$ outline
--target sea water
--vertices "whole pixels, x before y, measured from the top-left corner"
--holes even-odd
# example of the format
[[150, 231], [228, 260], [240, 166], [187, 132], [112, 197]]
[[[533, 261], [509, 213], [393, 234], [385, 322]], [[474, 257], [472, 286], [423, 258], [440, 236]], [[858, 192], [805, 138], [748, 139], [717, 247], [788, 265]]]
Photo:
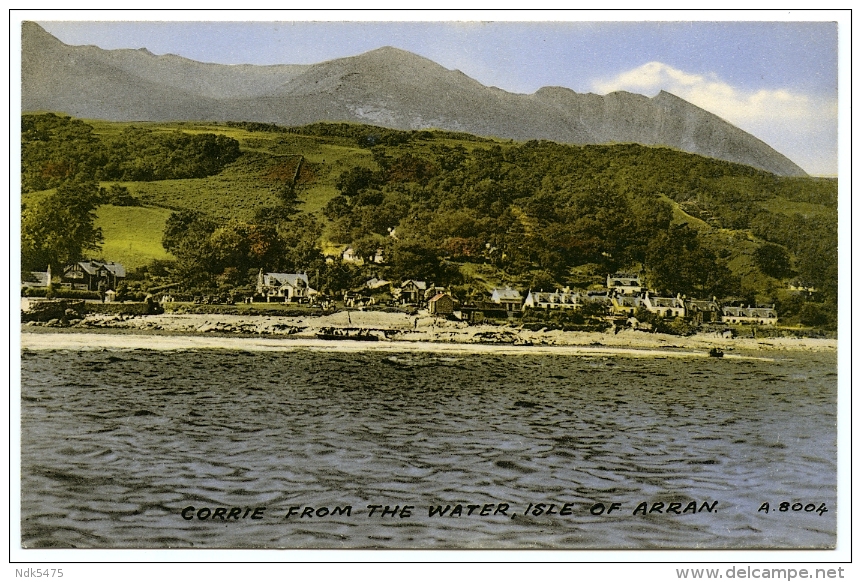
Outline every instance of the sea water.
[[836, 534], [836, 356], [832, 353], [774, 352], [771, 359], [598, 356], [558, 353], [517, 354], [354, 351], [329, 351], [301, 348], [262, 352], [237, 349], [23, 349], [21, 375], [21, 544], [30, 548], [831, 548]]

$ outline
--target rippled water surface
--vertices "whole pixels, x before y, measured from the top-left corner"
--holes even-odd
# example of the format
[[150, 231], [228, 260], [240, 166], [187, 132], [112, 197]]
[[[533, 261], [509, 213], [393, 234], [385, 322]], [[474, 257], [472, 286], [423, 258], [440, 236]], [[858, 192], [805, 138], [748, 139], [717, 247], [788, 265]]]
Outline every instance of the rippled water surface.
[[[352, 353], [299, 350], [281, 352], [116, 350], [23, 351], [22, 362], [22, 544], [27, 547], [128, 548], [132, 547], [493, 548], [709, 548], [828, 547], [834, 545], [836, 516], [836, 357], [831, 354], [777, 354], [775, 361], [530, 355], [526, 356]], [[197, 519], [199, 509], [240, 508], [231, 518]], [[429, 517], [429, 506], [462, 505], [462, 516]], [[398, 506], [398, 515], [369, 515], [368, 505]], [[634, 512], [643, 501], [651, 513]], [[300, 517], [305, 507], [313, 508], [313, 516]], [[350, 515], [332, 512], [350, 506]]]

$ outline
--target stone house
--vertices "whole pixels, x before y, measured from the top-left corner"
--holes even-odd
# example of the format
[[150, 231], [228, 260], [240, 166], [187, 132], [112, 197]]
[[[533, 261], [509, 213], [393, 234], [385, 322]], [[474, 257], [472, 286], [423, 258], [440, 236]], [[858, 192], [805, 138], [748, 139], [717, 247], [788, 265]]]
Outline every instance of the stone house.
[[686, 300], [684, 302], [688, 317], [695, 323], [709, 323], [721, 321], [721, 309], [715, 298], [711, 300], [698, 300], [694, 299]]
[[451, 295], [444, 293], [436, 293], [428, 302], [428, 310], [430, 314], [447, 316], [453, 314], [454, 310], [454, 300]]

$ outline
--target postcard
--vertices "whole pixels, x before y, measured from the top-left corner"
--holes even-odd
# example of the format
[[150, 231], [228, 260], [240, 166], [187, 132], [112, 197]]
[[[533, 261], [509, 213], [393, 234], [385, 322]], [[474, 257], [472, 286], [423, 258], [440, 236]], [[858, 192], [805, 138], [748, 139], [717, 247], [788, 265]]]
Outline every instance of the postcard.
[[838, 461], [838, 391], [846, 370], [838, 368], [838, 25], [834, 19], [742, 21], [313, 21], [100, 19], [72, 20], [36, 12], [17, 22], [21, 48], [20, 151], [20, 320], [20, 493], [19, 554], [47, 550], [833, 550], [839, 546]]

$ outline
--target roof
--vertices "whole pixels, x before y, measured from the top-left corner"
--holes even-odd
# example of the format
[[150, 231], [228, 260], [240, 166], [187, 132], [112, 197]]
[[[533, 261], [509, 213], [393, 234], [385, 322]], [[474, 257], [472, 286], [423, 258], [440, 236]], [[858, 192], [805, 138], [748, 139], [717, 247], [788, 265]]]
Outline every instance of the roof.
[[612, 274], [608, 274], [608, 279], [631, 279], [639, 281], [640, 275], [631, 273], [614, 273]]
[[429, 300], [429, 302], [436, 302], [441, 299], [445, 297], [449, 297], [451, 300], [451, 298], [448, 294], [444, 293], [437, 293], [434, 297]]
[[715, 311], [719, 310], [719, 306], [715, 301], [711, 300], [688, 300], [685, 302], [685, 306], [688, 310], [705, 311]]
[[773, 308], [767, 307], [723, 307], [723, 315], [733, 317], [764, 318], [777, 318], [777, 315]]
[[28, 272], [28, 278], [22, 282], [22, 285], [28, 287], [48, 287], [50, 284], [50, 276], [49, 272], [30, 271], [32, 272]]
[[653, 307], [683, 307], [683, 303], [679, 298], [675, 297], [660, 297], [650, 296], [649, 299]]
[[507, 287], [503, 289], [496, 288], [492, 290], [492, 295], [502, 300], [521, 300], [522, 296], [519, 290], [514, 289], [510, 287]]
[[586, 295], [580, 299], [585, 303], [599, 303], [606, 304], [611, 302], [611, 298], [610, 294], [606, 291], [587, 291]]
[[[309, 286], [307, 274], [303, 273], [299, 274], [293, 273], [266, 273], [264, 276], [264, 285], [271, 286], [278, 286], [289, 285], [295, 288], [302, 286]], [[300, 281], [302, 282], [300, 286]]]
[[102, 267], [117, 277], [126, 277], [126, 271], [123, 265], [119, 263], [92, 260], [90, 261], [81, 261], [72, 265], [67, 265], [64, 269], [64, 273], [78, 266], [85, 272], [90, 275], [95, 275]]
[[425, 281], [408, 280], [402, 283], [401, 288], [405, 287], [409, 284], [413, 284], [418, 290], [424, 290], [428, 287]]
[[561, 291], [547, 292], [540, 291], [536, 292], [529, 292], [535, 302], [560, 303], [577, 303], [580, 297], [580, 293], [575, 291], [568, 291], [570, 292]]
[[113, 273], [116, 277], [126, 277], [126, 272], [124, 266], [118, 263], [112, 262], [108, 262], [104, 263], [101, 263], [102, 267]]
[[642, 298], [638, 296], [629, 296], [621, 295], [613, 298], [617, 305], [624, 307], [639, 307], [642, 303]]

